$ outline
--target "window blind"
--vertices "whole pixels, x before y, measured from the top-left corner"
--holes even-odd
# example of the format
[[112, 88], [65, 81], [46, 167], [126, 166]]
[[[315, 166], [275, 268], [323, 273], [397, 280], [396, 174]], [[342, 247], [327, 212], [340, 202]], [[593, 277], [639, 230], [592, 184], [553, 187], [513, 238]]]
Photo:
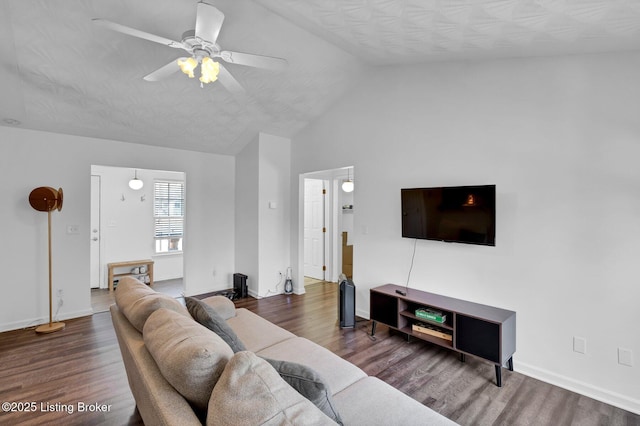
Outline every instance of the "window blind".
[[159, 181], [154, 183], [154, 208], [155, 230], [155, 239], [159, 238], [182, 237], [184, 225], [184, 184], [180, 182]]

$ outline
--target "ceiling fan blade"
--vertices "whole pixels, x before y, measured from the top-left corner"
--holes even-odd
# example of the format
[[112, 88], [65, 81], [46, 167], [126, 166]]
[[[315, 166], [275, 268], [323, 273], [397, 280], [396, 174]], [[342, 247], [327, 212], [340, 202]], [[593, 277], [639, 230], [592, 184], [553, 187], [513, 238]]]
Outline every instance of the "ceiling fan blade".
[[225, 17], [223, 13], [213, 6], [202, 1], [197, 3], [197, 13], [195, 29], [195, 37], [199, 38], [208, 42], [215, 43], [217, 39]]
[[285, 59], [274, 57], [251, 54], [229, 51], [222, 51], [219, 55], [224, 61], [229, 63], [254, 67], [277, 71], [281, 71], [287, 67], [288, 63]]
[[241, 95], [245, 93], [245, 90], [240, 84], [225, 67], [221, 64], [219, 64], [219, 68], [218, 81], [230, 92], [235, 95]]
[[159, 81], [165, 78], [179, 70], [179, 65], [178, 67], [177, 61], [181, 59], [183, 60], [187, 58], [179, 58], [167, 64], [153, 72], [143, 77], [144, 80], [152, 82]]
[[92, 21], [97, 24], [108, 29], [128, 35], [143, 39], [176, 48], [183, 48], [182, 43], [132, 28], [100, 18], [93, 18]]

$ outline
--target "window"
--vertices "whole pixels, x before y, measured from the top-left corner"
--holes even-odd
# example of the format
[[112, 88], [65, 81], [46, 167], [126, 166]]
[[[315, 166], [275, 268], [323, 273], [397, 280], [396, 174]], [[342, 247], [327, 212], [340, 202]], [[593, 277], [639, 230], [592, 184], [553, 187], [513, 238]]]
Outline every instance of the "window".
[[155, 233], [155, 249], [156, 253], [169, 253], [182, 251], [184, 220], [184, 183], [173, 181], [156, 181], [154, 184], [154, 211]]

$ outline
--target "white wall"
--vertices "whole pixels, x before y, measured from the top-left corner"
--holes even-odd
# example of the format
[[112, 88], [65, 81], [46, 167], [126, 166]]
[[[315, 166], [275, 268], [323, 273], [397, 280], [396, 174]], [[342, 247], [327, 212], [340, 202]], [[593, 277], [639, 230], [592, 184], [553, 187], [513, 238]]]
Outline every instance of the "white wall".
[[[292, 140], [292, 182], [298, 185], [298, 174], [353, 164], [358, 173], [354, 195], [354, 279], [357, 289], [357, 313], [368, 317], [370, 288], [387, 283], [406, 284], [414, 241], [401, 238], [400, 189], [404, 187], [476, 184], [497, 184], [497, 218], [496, 247], [419, 241], [409, 286], [517, 311], [517, 351], [514, 358], [516, 370], [640, 413], [640, 339], [635, 326], [640, 323], [637, 259], [640, 251], [640, 119], [640, 53], [549, 58], [503, 60], [378, 69], [322, 117]], [[299, 208], [300, 190], [293, 189], [292, 264], [300, 262]], [[617, 364], [617, 347], [633, 349], [635, 357], [634, 368]], [[583, 355], [572, 351], [572, 336], [587, 338], [587, 353]]]
[[[100, 201], [102, 265], [102, 273], [101, 288], [108, 288], [106, 263], [142, 259], [154, 259], [154, 280], [159, 281], [179, 278], [183, 278], [183, 252], [156, 255], [154, 236], [154, 181], [160, 180], [183, 181], [186, 187], [184, 172], [126, 168], [92, 165], [91, 174], [100, 177], [101, 186], [100, 193]], [[129, 189], [128, 182], [135, 175], [145, 183], [141, 190]]]
[[284, 286], [284, 281], [279, 278], [285, 275], [291, 257], [289, 252], [291, 210], [290, 205], [290, 182], [291, 140], [286, 138], [260, 133], [259, 180], [259, 201], [258, 205], [259, 223], [259, 247], [260, 251], [259, 274], [259, 296], [267, 296], [282, 293]]
[[254, 140], [248, 144], [244, 148], [236, 157], [236, 186], [235, 209], [236, 219], [235, 224], [236, 242], [235, 246], [236, 272], [247, 275], [247, 286], [251, 295], [256, 296], [259, 291], [258, 283], [259, 269], [259, 246], [258, 242], [259, 228], [259, 211], [258, 207], [259, 195], [259, 139], [257, 135]]
[[237, 155], [236, 218], [236, 261], [237, 271], [248, 276], [247, 281], [250, 295], [258, 298], [283, 293], [284, 281], [280, 279], [280, 272], [284, 278], [291, 257], [289, 249], [290, 233], [290, 140], [281, 137], [260, 133], [254, 141], [249, 144]]
[[[8, 224], [3, 231], [3, 242], [0, 246], [5, 295], [0, 299], [0, 332], [48, 321], [47, 214], [31, 209], [27, 198], [32, 189], [41, 186], [63, 187], [64, 201], [62, 212], [53, 212], [53, 288], [64, 290], [64, 304], [59, 313], [61, 319], [91, 314], [89, 282], [90, 202], [90, 176], [92, 164], [183, 171], [187, 176], [186, 234], [185, 243], [185, 293], [189, 295], [204, 293], [228, 287], [234, 267], [234, 180], [235, 158], [177, 150], [5, 127], [0, 127], [0, 172], [3, 184], [2, 195], [6, 205], [1, 214], [3, 223]], [[66, 225], [79, 225], [80, 234], [66, 234]]]

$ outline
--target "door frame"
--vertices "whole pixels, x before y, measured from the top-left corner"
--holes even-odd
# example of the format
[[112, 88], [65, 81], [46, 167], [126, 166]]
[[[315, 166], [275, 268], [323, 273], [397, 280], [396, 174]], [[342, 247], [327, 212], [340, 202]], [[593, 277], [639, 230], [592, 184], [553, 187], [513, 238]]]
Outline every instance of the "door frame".
[[325, 272], [325, 280], [337, 282], [341, 267], [341, 237], [340, 233], [341, 225], [341, 207], [338, 202], [339, 198], [338, 193], [341, 189], [342, 180], [347, 177], [347, 169], [354, 171], [354, 166], [347, 166], [339, 168], [313, 172], [301, 173], [298, 177], [298, 255], [297, 273], [294, 278], [294, 291], [298, 294], [304, 294], [304, 206], [305, 202], [304, 195], [304, 178], [321, 179], [329, 182], [325, 186], [327, 193], [325, 199], [325, 222], [327, 229], [325, 236], [325, 260], [327, 268]]
[[[93, 218], [97, 217], [97, 231], [99, 240], [97, 246], [90, 242], [90, 259], [93, 259], [94, 254], [94, 250], [98, 249], [98, 265], [92, 265], [90, 261], [90, 267], [98, 267], [98, 286], [94, 288], [91, 277], [95, 271], [90, 271], [90, 277], [89, 281], [90, 285], [90, 289], [97, 289], [106, 288], [108, 287], [103, 285], [104, 282], [103, 253], [101, 207], [102, 200], [101, 193], [101, 184], [102, 186], [101, 176], [96, 174], [91, 174], [90, 177], [91, 181], [90, 190], [91, 190], [90, 197], [91, 200], [90, 205], [91, 210], [90, 215], [91, 219], [89, 236], [90, 234], [90, 239], [93, 238], [93, 231], [94, 227]], [[96, 190], [93, 184], [95, 178], [97, 178], [97, 193], [93, 192]], [[97, 202], [97, 206], [93, 205], [95, 200]], [[97, 207], [97, 211], [93, 210]]]

